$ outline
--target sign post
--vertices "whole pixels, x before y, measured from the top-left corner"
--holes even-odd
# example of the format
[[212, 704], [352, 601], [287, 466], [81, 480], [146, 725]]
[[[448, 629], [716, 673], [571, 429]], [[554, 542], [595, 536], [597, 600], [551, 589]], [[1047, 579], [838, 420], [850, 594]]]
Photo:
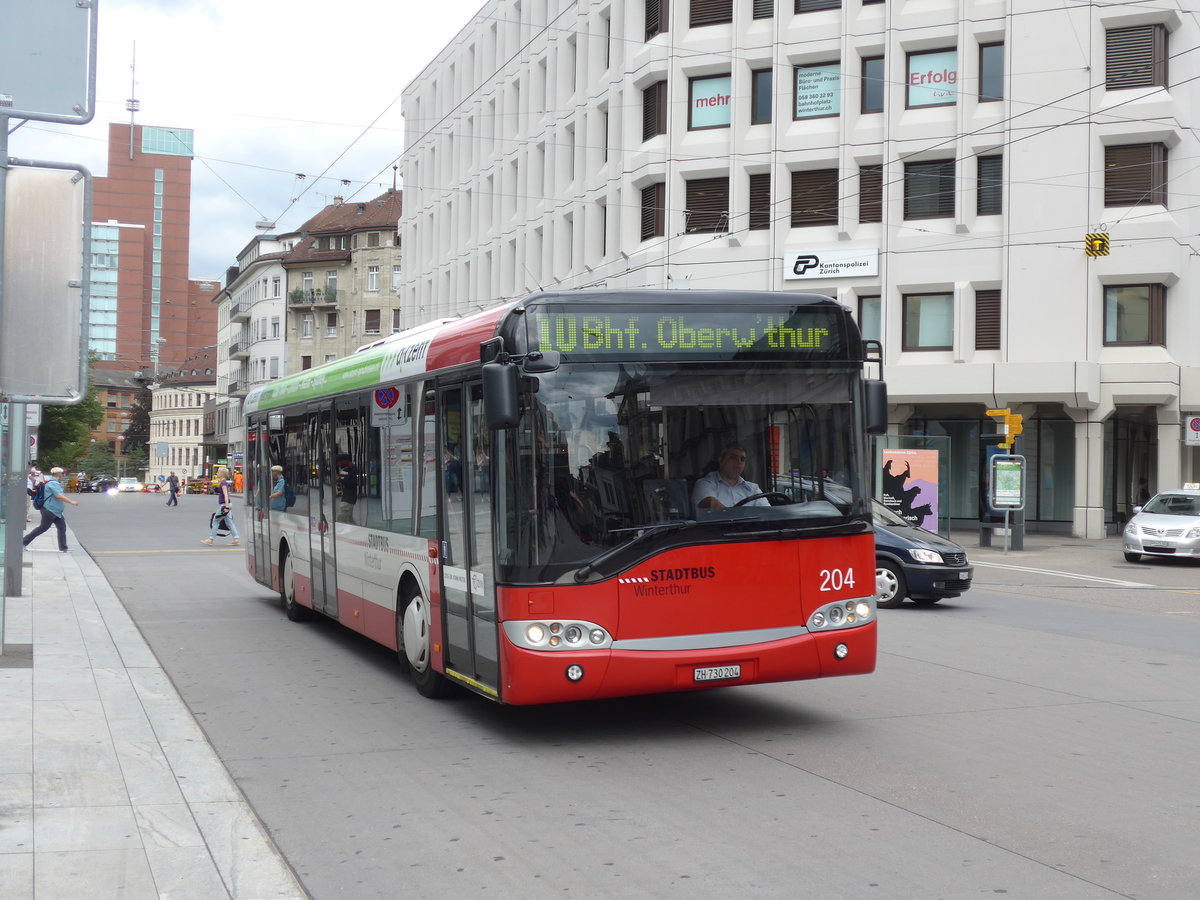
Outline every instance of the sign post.
[[1004, 513], [1005, 540], [1004, 551], [1007, 555], [1009, 548], [1009, 519], [1011, 511], [1020, 511], [1024, 509], [1025, 499], [1025, 457], [1018, 455], [998, 455], [991, 456], [989, 474], [989, 504], [996, 509], [1003, 509]]

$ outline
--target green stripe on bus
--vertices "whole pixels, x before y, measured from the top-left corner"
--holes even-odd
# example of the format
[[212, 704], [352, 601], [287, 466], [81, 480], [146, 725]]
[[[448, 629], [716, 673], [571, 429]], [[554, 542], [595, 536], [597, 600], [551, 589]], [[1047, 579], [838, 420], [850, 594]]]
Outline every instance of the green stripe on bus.
[[386, 353], [381, 347], [367, 352], [356, 354], [278, 380], [263, 387], [254, 395], [247, 399], [246, 412], [259, 411], [324, 397], [342, 392], [378, 387], [380, 382], [381, 365]]

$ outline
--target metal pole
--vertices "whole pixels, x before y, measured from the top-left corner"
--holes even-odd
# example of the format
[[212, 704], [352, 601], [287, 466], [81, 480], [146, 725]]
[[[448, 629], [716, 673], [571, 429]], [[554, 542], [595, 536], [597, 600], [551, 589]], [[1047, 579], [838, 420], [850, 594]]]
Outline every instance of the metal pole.
[[[9, 460], [0, 455], [0, 484], [6, 492], [5, 552], [3, 566], [3, 589], [0, 593], [0, 656], [3, 652], [4, 638], [5, 604], [4, 597], [11, 592], [13, 596], [19, 596], [21, 589], [22, 548], [15, 543], [13, 523], [16, 508], [13, 502], [14, 486], [11, 482], [14, 474], [9, 468]], [[4, 232], [8, 162], [8, 137], [9, 117], [0, 115], [0, 322], [3, 322], [4, 298], [3, 294], [4, 272]], [[9, 443], [9, 459], [16, 456], [13, 443], [15, 437], [14, 404], [8, 405], [10, 421]], [[25, 506], [23, 502], [20, 507], [23, 528], [24, 510]], [[23, 406], [21, 416], [23, 432]]]

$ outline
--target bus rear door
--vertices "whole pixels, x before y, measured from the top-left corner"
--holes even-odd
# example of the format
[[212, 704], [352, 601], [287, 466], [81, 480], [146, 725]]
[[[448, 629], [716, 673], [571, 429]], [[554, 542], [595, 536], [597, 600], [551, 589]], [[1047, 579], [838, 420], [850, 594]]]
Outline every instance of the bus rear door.
[[309, 407], [309, 462], [310, 506], [309, 515], [310, 555], [312, 571], [312, 594], [313, 608], [336, 619], [338, 615], [336, 562], [334, 542], [336, 511], [335, 471], [332, 456], [332, 405], [328, 403]]
[[270, 472], [269, 435], [266, 421], [249, 424], [247, 429], [246, 480], [246, 501], [250, 508], [251, 530], [250, 540], [252, 544], [254, 560], [254, 576], [258, 582], [268, 585], [272, 584], [269, 508], [269, 498], [273, 485]]

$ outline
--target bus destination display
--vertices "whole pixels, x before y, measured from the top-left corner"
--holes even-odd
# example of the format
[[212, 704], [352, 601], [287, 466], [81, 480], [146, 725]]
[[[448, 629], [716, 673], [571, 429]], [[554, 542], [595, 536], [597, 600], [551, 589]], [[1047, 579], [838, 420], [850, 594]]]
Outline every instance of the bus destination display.
[[739, 355], [758, 357], [830, 356], [843, 351], [841, 336], [840, 317], [826, 310], [768, 312], [749, 310], [686, 310], [625, 312], [620, 310], [578, 312], [546, 309], [531, 310], [541, 351], [555, 350], [570, 358], [619, 356], [693, 356], [707, 358], [729, 358]]

